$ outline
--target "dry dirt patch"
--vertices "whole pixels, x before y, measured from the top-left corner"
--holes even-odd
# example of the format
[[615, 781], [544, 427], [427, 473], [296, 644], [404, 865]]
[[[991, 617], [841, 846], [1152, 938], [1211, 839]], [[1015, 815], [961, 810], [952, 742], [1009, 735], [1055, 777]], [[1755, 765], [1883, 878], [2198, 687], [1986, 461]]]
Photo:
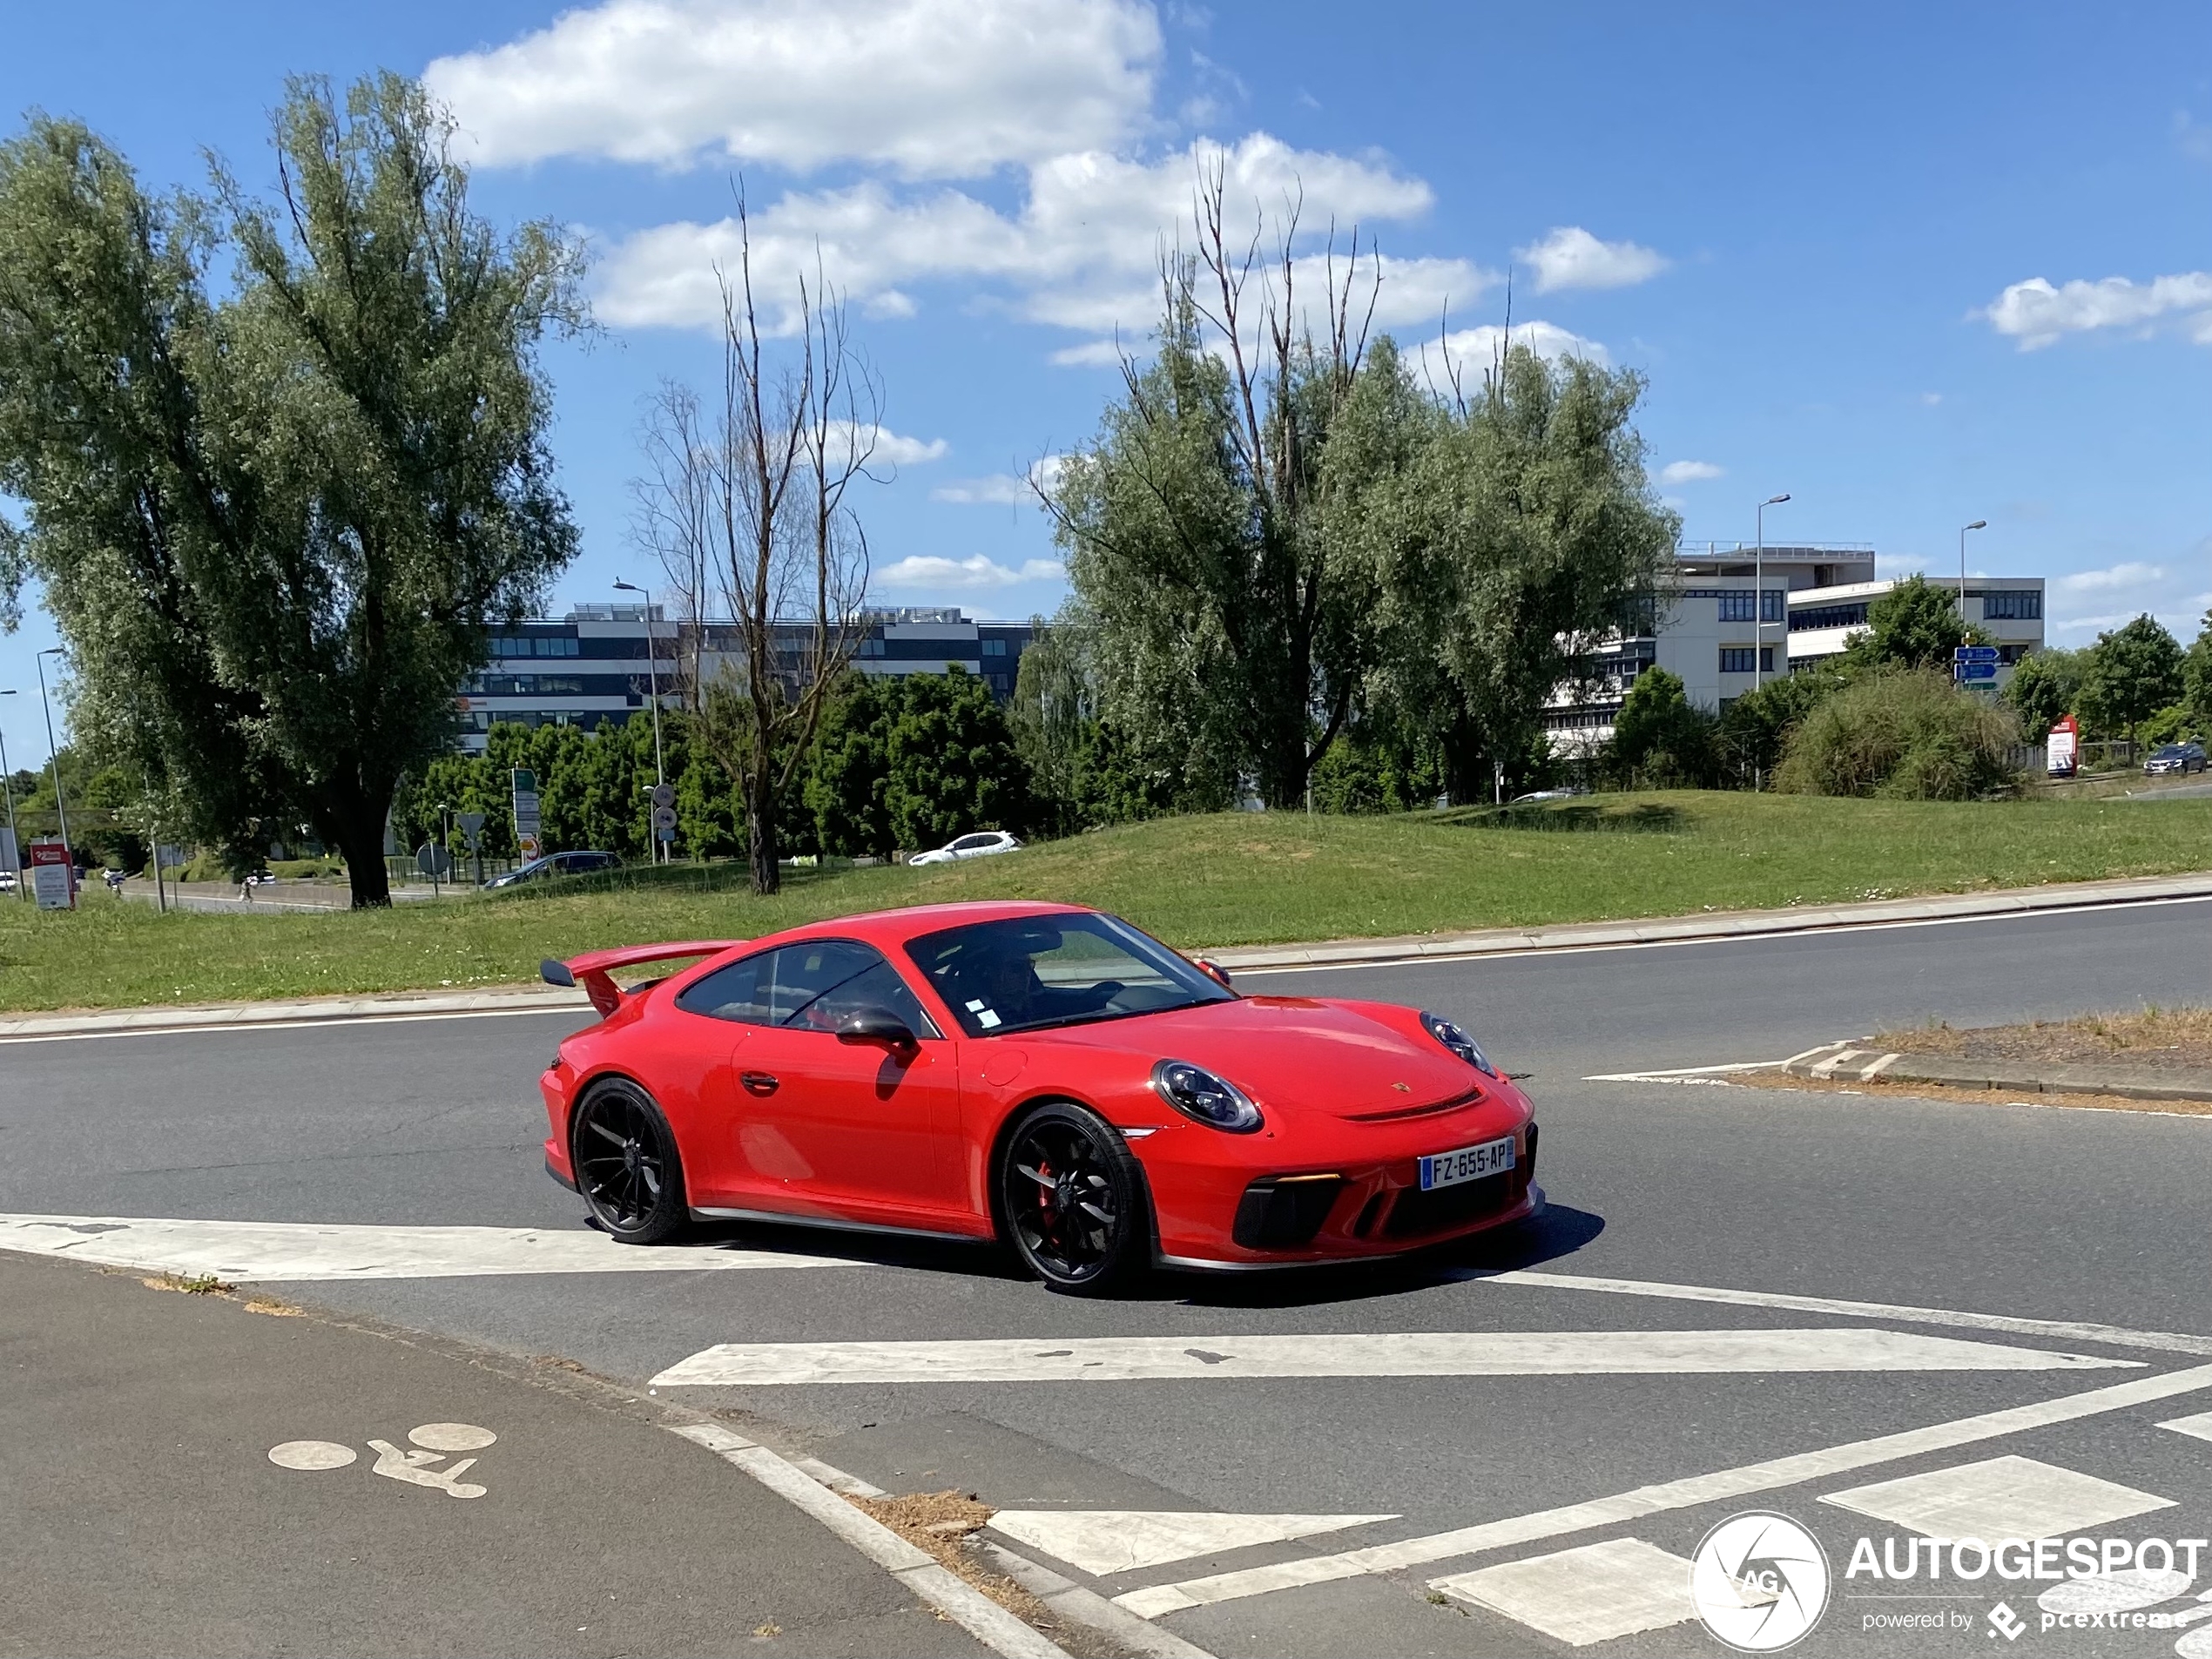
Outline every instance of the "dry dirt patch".
[[1871, 1049], [1944, 1055], [1970, 1060], [2046, 1062], [2054, 1064], [2102, 1064], [2212, 1071], [2212, 1010], [2186, 1008], [2169, 1009], [2148, 1008], [2129, 1014], [2089, 1014], [2066, 1020], [1986, 1028], [1957, 1028], [1938, 1023], [1884, 1032], [1866, 1041]]
[[2023, 1093], [2000, 1089], [1969, 1089], [1881, 1076], [1871, 1082], [1827, 1080], [1797, 1076], [1778, 1070], [1735, 1074], [1726, 1081], [1741, 1085], [1847, 1096], [1907, 1097], [1972, 1105], [2067, 1108], [2189, 1116], [2212, 1116], [2212, 1102], [2141, 1099], [2092, 1094]]

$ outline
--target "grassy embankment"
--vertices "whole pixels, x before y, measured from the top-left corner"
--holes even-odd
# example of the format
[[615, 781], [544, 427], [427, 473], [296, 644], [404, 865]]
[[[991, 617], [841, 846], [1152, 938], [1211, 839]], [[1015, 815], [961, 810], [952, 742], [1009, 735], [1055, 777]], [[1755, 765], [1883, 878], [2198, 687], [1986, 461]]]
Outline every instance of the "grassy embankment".
[[2035, 799], [1973, 806], [1673, 792], [1608, 797], [1494, 813], [1474, 810], [1381, 818], [1222, 815], [1126, 826], [960, 866], [796, 874], [775, 899], [752, 899], [733, 866], [640, 872], [634, 886], [523, 898], [482, 898], [360, 914], [170, 914], [92, 889], [76, 914], [40, 914], [18, 901], [0, 901], [0, 1009], [100, 1007], [504, 983], [528, 980], [539, 959], [617, 942], [753, 935], [824, 914], [974, 898], [1035, 897], [1094, 904], [1121, 914], [1181, 948], [1217, 947], [1767, 907], [2212, 868], [2212, 799], [2155, 802]]

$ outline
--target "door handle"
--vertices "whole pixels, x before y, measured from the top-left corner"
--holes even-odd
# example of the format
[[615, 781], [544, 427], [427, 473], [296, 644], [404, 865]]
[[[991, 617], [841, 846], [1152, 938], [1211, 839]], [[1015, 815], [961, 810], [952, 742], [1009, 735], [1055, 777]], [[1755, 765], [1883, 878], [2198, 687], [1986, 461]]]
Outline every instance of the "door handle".
[[740, 1074], [740, 1083], [748, 1093], [759, 1096], [772, 1095], [779, 1086], [779, 1080], [772, 1075], [758, 1071], [746, 1071]]

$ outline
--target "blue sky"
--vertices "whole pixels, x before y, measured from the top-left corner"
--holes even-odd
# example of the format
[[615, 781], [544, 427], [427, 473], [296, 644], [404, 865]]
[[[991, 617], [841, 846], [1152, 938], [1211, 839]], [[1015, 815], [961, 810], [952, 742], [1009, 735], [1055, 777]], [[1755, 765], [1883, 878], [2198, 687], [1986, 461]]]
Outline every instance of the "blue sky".
[[[1769, 538], [1873, 543], [1890, 569], [1956, 569], [1959, 525], [1979, 517], [1973, 568], [2051, 577], [2053, 637], [2074, 644], [2148, 608], [2188, 638], [2211, 597], [2212, 12], [2200, 7], [1683, 7], [1143, 3], [1136, 0], [615, 0], [577, 8], [383, 3], [368, 8], [228, 3], [16, 9], [0, 67], [0, 115], [41, 108], [91, 121], [157, 184], [199, 183], [203, 145], [222, 152], [250, 184], [270, 176], [266, 118], [290, 71], [425, 73], [454, 105], [477, 162], [476, 202], [500, 220], [551, 216], [590, 237], [600, 338], [554, 349], [560, 457], [585, 550], [558, 590], [564, 604], [651, 574], [625, 540], [640, 402], [661, 378], [711, 370], [699, 300], [741, 171], [772, 281], [819, 241], [887, 389], [885, 425], [898, 476], [865, 500], [879, 603], [956, 604], [986, 617], [1050, 611], [1062, 591], [1044, 521], [1016, 499], [1026, 469], [1088, 436], [1116, 384], [1109, 344], [1148, 327], [1154, 250], [1184, 230], [1195, 152], [1217, 145], [1255, 212], [1302, 188], [1308, 228], [1358, 220], [1389, 260], [1381, 306], [1393, 333], [1480, 353], [1513, 283], [1514, 326], [1552, 348], [1594, 350], [1650, 378], [1642, 428], [1690, 538], [1749, 539], [1756, 500], [1787, 489]], [[17, 765], [44, 754], [30, 653], [54, 637], [41, 615], [0, 647], [0, 727]]]

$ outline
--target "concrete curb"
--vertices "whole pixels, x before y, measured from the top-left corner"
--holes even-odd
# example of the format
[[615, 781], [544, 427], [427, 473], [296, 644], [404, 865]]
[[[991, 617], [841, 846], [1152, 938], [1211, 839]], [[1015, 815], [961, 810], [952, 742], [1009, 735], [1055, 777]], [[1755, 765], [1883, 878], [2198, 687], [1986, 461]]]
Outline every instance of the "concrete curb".
[[2212, 896], [2212, 873], [1994, 891], [1982, 894], [1635, 921], [1234, 949], [1207, 953], [1224, 968], [1254, 971], [1274, 968], [1360, 965], [1414, 960], [1448, 959], [1664, 942], [1709, 941], [2146, 902]]
[[1868, 1047], [1862, 1042], [1838, 1042], [1791, 1057], [1781, 1068], [1786, 1074], [1813, 1080], [1929, 1083], [1959, 1089], [2000, 1090], [2010, 1093], [2094, 1094], [2129, 1099], [2212, 1102], [2212, 1074], [2140, 1067], [2054, 1064], [1968, 1060], [1943, 1055], [1900, 1054]]
[[[1224, 968], [1242, 972], [1479, 958], [1650, 944], [1708, 941], [2212, 897], [2212, 872], [2185, 875], [2051, 886], [1964, 895], [1666, 918], [1216, 950], [1204, 954]], [[0, 1018], [0, 1042], [147, 1032], [458, 1015], [584, 1010], [582, 993], [540, 987], [505, 987], [470, 992], [415, 992], [179, 1008], [172, 1007]]]

